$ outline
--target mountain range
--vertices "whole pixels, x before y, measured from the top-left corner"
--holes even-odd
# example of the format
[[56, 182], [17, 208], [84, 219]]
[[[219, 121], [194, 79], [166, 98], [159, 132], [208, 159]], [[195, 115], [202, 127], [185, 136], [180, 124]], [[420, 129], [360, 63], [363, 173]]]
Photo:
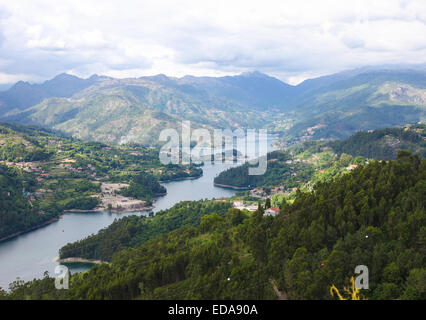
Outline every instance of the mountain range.
[[20, 81], [6, 91], [0, 93], [0, 116], [2, 120], [43, 126], [70, 134], [78, 138], [113, 143], [137, 142], [156, 145], [160, 130], [167, 128], [179, 129], [182, 120], [191, 120], [192, 128], [266, 128], [271, 132], [280, 134], [290, 141], [301, 141], [313, 139], [337, 139], [347, 137], [357, 131], [402, 125], [426, 120], [426, 72], [424, 68], [415, 69], [406, 67], [396, 68], [377, 67], [356, 69], [307, 80], [296, 86], [289, 85], [278, 79], [256, 71], [233, 76], [217, 77], [204, 77], [186, 76], [179, 78], [161, 75], [121, 79], [95, 75], [85, 79], [67, 74], [61, 74], [52, 79], [39, 84], [32, 84]]

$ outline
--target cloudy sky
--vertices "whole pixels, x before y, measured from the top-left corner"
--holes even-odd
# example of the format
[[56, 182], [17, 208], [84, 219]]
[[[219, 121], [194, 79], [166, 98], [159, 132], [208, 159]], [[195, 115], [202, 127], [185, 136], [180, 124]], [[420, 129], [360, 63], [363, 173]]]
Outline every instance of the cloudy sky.
[[366, 65], [411, 63], [426, 63], [426, 0], [401, 1], [393, 0], [342, 1], [266, 0], [251, 1], [217, 0], [172, 1], [155, 0], [147, 1], [135, 0], [95, 1], [59, 0], [0, 0], [0, 84], [11, 83], [21, 80], [39, 82], [62, 72], [66, 72], [85, 77], [95, 73], [117, 77], [132, 77], [162, 73], [172, 76], [182, 76], [186, 74], [217, 76], [255, 70], [267, 73], [293, 84], [307, 78]]

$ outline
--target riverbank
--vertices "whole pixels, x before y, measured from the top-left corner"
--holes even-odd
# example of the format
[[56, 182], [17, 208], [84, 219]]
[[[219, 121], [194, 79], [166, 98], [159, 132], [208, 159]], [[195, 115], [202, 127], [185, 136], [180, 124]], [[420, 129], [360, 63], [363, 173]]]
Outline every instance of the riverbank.
[[51, 223], [58, 221], [60, 219], [60, 215], [59, 217], [53, 218], [46, 221], [41, 224], [36, 225], [28, 228], [24, 230], [16, 232], [10, 235], [0, 238], [0, 242], [7, 241], [5, 240], [11, 239], [15, 237], [31, 231], [41, 228]]
[[[70, 213], [84, 213], [99, 212], [122, 213], [141, 211], [148, 211], [156, 208], [152, 205], [146, 205], [145, 201], [135, 199], [114, 194], [115, 191], [127, 186], [129, 185], [119, 183], [115, 184], [111, 183], [107, 184], [103, 183], [102, 194], [97, 196], [101, 198], [101, 206], [91, 209], [84, 210], [82, 209], [71, 209], [62, 211], [57, 217], [48, 220], [42, 223], [14, 233], [0, 239], [0, 243], [18, 236], [35, 230], [43, 227], [59, 220], [63, 214]], [[156, 196], [165, 196], [168, 192], [160, 194], [156, 194]], [[107, 206], [111, 203], [111, 207]]]
[[250, 190], [253, 188], [245, 187], [241, 187], [229, 185], [214, 183], [214, 186], [225, 188], [237, 190]]
[[110, 209], [102, 207], [97, 207], [93, 209], [88, 210], [76, 209], [64, 210], [63, 213], [82, 213], [101, 212], [122, 213], [132, 212], [141, 211], [147, 211], [151, 210], [155, 208], [154, 206], [141, 206], [143, 207], [135, 208], [114, 208]]
[[100, 264], [108, 264], [110, 263], [105, 261], [93, 259], [88, 259], [77, 257], [71, 257], [60, 259], [62, 258], [57, 257], [54, 261], [60, 263], [81, 263]]
[[187, 180], [192, 180], [200, 178], [204, 175], [202, 173], [201, 175], [192, 177], [186, 177], [178, 178], [167, 180], [161, 180], [158, 182], [162, 183], [165, 183], [178, 181]]
[[[115, 219], [130, 215], [147, 216], [149, 212], [143, 211], [128, 213], [124, 212], [118, 214], [114, 213], [110, 214], [106, 210], [102, 212], [76, 214], [70, 213], [63, 214], [59, 220], [44, 227], [1, 243], [0, 248], [0, 286], [7, 289], [9, 284], [17, 278], [27, 281], [42, 278], [46, 269], [52, 275], [58, 263], [52, 260], [58, 256], [59, 249], [68, 244], [85, 238], [92, 234], [96, 234], [101, 230], [111, 225]], [[227, 169], [229, 165], [207, 165], [203, 169], [203, 176], [198, 179], [188, 179], [163, 184], [167, 189], [167, 194], [155, 199], [153, 213], [168, 209], [180, 201], [197, 201], [203, 199], [215, 199], [233, 197], [235, 190], [217, 187], [213, 186], [213, 179], [222, 171]], [[70, 263], [67, 267], [73, 273], [82, 272], [90, 268], [94, 264], [86, 263]]]

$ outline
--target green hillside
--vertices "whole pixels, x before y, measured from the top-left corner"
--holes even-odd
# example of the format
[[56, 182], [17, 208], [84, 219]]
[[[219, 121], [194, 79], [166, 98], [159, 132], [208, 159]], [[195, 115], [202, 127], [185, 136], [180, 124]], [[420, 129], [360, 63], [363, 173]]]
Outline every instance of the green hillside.
[[355, 156], [363, 156], [368, 158], [381, 159], [395, 159], [397, 155], [397, 150], [400, 149], [407, 150], [418, 155], [423, 158], [426, 158], [426, 125], [419, 124], [402, 128], [393, 128], [381, 129], [368, 132], [359, 132], [347, 139], [340, 141], [336, 141], [328, 143], [338, 154], [345, 153]]
[[[112, 263], [96, 266], [84, 273], [72, 275], [69, 290], [54, 290], [54, 279], [47, 277], [26, 283], [15, 282], [10, 293], [2, 298], [13, 299], [222, 299], [331, 299], [330, 288], [333, 284], [340, 289], [348, 285], [356, 266], [363, 265], [369, 267], [369, 290], [361, 289], [361, 297], [369, 299], [426, 299], [426, 292], [424, 286], [426, 274], [425, 265], [425, 198], [426, 160], [400, 151], [397, 161], [381, 162], [375, 161], [364, 167], [360, 167], [336, 180], [318, 185], [313, 192], [299, 193], [292, 205], [283, 203], [280, 214], [276, 217], [264, 217], [261, 209], [252, 214], [233, 209], [224, 216], [214, 213], [202, 217], [198, 227], [185, 227], [153, 239], [135, 248], [118, 251], [112, 258]], [[137, 224], [129, 223], [127, 229], [134, 228]]]
[[268, 154], [268, 163], [266, 173], [260, 176], [248, 174], [249, 164], [231, 168], [219, 174], [214, 180], [215, 184], [235, 187], [251, 188], [262, 187], [268, 194], [271, 188], [281, 186], [283, 192], [290, 193], [295, 188], [309, 189], [318, 182], [324, 182], [347, 173], [357, 166], [365, 163], [370, 159], [382, 160], [395, 159], [399, 150], [407, 150], [418, 155], [422, 158], [426, 157], [425, 125], [417, 124], [399, 128], [392, 128], [373, 130], [369, 132], [359, 132], [344, 140], [338, 140], [330, 142], [322, 141], [309, 141], [293, 146], [286, 151], [275, 151]]
[[422, 120], [426, 120], [426, 75], [424, 71], [404, 70], [379, 70], [364, 70], [357, 73], [348, 75], [344, 73], [336, 79], [332, 76], [315, 79], [299, 85], [299, 93], [294, 96], [291, 103], [294, 109], [291, 114], [294, 118], [293, 125], [287, 132], [287, 140], [294, 138], [298, 141], [305, 141], [309, 139], [331, 138], [340, 139], [347, 137], [357, 131], [397, 126]]
[[28, 199], [24, 195], [22, 191], [25, 183], [22, 177], [17, 170], [1, 165], [0, 166], [0, 240], [17, 232], [23, 231], [42, 224], [57, 216], [54, 214], [44, 214], [31, 205]]
[[[120, 211], [150, 208], [155, 197], [166, 192], [160, 181], [199, 177], [203, 170], [193, 165], [163, 165], [159, 159], [159, 150], [134, 144], [128, 144], [120, 146], [111, 146], [97, 142], [86, 142], [52, 131], [35, 127], [4, 123], [0, 123], [0, 159], [1, 175], [0, 224], [0, 239], [39, 225], [56, 218], [65, 211], [74, 210], [85, 210]], [[125, 207], [129, 203], [130, 208]]]
[[201, 201], [195, 202], [180, 202], [168, 210], [157, 212], [154, 217], [148, 218], [141, 216], [130, 216], [117, 220], [109, 226], [100, 231], [96, 234], [73, 243], [68, 244], [60, 249], [59, 258], [78, 257], [93, 259], [99, 259], [105, 261], [110, 261], [114, 253], [122, 249], [130, 247], [137, 247], [141, 244], [162, 234], [167, 233], [185, 226], [196, 226], [200, 224], [201, 217], [208, 214], [217, 213], [224, 216], [227, 210], [231, 208], [231, 202]]

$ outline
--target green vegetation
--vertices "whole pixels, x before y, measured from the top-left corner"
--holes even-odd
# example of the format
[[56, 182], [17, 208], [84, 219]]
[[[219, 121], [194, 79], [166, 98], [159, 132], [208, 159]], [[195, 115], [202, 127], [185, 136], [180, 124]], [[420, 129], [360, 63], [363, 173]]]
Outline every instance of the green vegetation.
[[[368, 132], [359, 132], [344, 140], [338, 140], [329, 142], [323, 141], [308, 141], [294, 145], [286, 151], [275, 151], [267, 154], [268, 164], [266, 173], [260, 176], [248, 175], [248, 163], [238, 167], [231, 168], [221, 173], [213, 181], [218, 184], [252, 189], [261, 186], [268, 195], [272, 187], [283, 186], [283, 190], [291, 193], [292, 188], [310, 189], [317, 183], [331, 180], [344, 174], [365, 163], [370, 159], [382, 160], [395, 159], [398, 149], [404, 149], [417, 154], [422, 158], [426, 157], [426, 142], [424, 138], [426, 134], [426, 125], [418, 124], [400, 128], [379, 129]], [[250, 200], [247, 193], [245, 199]]]
[[[331, 151], [319, 149], [314, 152], [309, 147], [309, 150], [299, 148], [299, 153], [295, 154], [289, 151], [275, 151], [268, 154], [268, 165], [265, 175], [248, 175], [248, 164], [231, 168], [226, 171], [220, 173], [214, 180], [215, 183], [223, 185], [251, 188], [261, 188], [265, 196], [274, 194], [278, 192], [282, 194], [294, 194], [295, 189], [312, 189], [312, 186], [319, 181], [325, 182], [342, 175], [352, 170], [351, 164], [354, 166], [365, 163], [366, 159], [361, 157], [353, 157], [344, 153], [339, 157]], [[249, 193], [247, 193], [244, 200], [256, 200], [250, 198]], [[278, 187], [279, 191], [271, 191]]]
[[156, 195], [161, 195], [166, 193], [166, 188], [160, 185], [157, 179], [151, 175], [143, 174], [139, 174], [134, 176], [131, 181], [129, 186], [121, 191], [121, 194], [127, 197], [132, 197], [137, 199], [146, 200], [150, 200]]
[[370, 278], [368, 290], [360, 290], [361, 297], [371, 299], [426, 299], [426, 292], [423, 284], [426, 276], [425, 215], [426, 161], [401, 150], [396, 161], [374, 161], [365, 166], [361, 166], [331, 182], [321, 183], [314, 187], [314, 192], [298, 193], [293, 204], [283, 203], [280, 214], [276, 217], [263, 217], [263, 210], [250, 214], [234, 209], [229, 210], [225, 216], [213, 213], [203, 216], [198, 227], [187, 226], [152, 239], [135, 248], [116, 251], [109, 265], [99, 265], [84, 273], [76, 274], [71, 277], [70, 289], [59, 293], [53, 287], [53, 279], [48, 277], [25, 284], [16, 284], [5, 299], [49, 298], [82, 299], [273, 299], [277, 297], [271, 284], [275, 284], [281, 295], [293, 299], [331, 299], [330, 288], [332, 284], [339, 288], [345, 286], [354, 275], [356, 265], [366, 265], [369, 269]]
[[[120, 182], [130, 184], [128, 188], [122, 190], [123, 195], [143, 200], [149, 205], [155, 196], [166, 192], [165, 188], [160, 185], [159, 181], [201, 176], [203, 170], [195, 166], [163, 165], [158, 158], [158, 149], [144, 147], [140, 145], [130, 144], [119, 146], [110, 146], [97, 142], [85, 142], [48, 130], [31, 126], [4, 123], [0, 125], [0, 161], [3, 165], [2, 174], [4, 178], [5, 192], [12, 194], [0, 201], [0, 210], [3, 210], [0, 238], [34, 227], [58, 217], [64, 210], [93, 210], [101, 204], [102, 191], [100, 186], [104, 182]], [[16, 200], [14, 205], [10, 205], [10, 199]]]
[[0, 239], [16, 233], [44, 223], [55, 217], [55, 214], [46, 214], [42, 212], [36, 207], [31, 206], [27, 198], [23, 195], [22, 190], [24, 183], [22, 178], [16, 169], [0, 165]]
[[68, 244], [60, 249], [60, 258], [74, 257], [78, 257], [90, 259], [99, 259], [105, 261], [110, 261], [113, 254], [121, 249], [129, 247], [135, 247], [157, 236], [180, 228], [184, 226], [194, 226], [199, 225], [201, 217], [212, 213], [217, 213], [223, 216], [231, 206], [230, 202], [202, 201], [192, 202], [181, 202], [167, 210], [157, 212], [155, 216], [150, 218], [142, 216], [129, 216], [116, 220], [109, 226], [99, 231], [99, 233], [73, 243]]
[[286, 185], [287, 188], [292, 188], [298, 186], [300, 186], [302, 181], [307, 181], [313, 173], [313, 167], [307, 163], [301, 162], [293, 162], [291, 154], [289, 152], [281, 151], [275, 151], [267, 154], [267, 158], [268, 164], [266, 173], [263, 175], [249, 175], [248, 172], [249, 166], [247, 163], [241, 166], [231, 168], [221, 173], [214, 179], [214, 183], [224, 185], [252, 188], [262, 186]]
[[380, 129], [369, 132], [359, 132], [347, 139], [342, 141], [335, 141], [328, 144], [339, 154], [343, 153], [350, 154], [354, 156], [360, 155], [368, 158], [379, 159], [395, 159], [397, 154], [397, 150], [401, 149], [416, 153], [421, 157], [426, 157], [426, 142], [423, 137], [426, 137], [426, 125], [419, 124], [410, 127], [400, 128]]

